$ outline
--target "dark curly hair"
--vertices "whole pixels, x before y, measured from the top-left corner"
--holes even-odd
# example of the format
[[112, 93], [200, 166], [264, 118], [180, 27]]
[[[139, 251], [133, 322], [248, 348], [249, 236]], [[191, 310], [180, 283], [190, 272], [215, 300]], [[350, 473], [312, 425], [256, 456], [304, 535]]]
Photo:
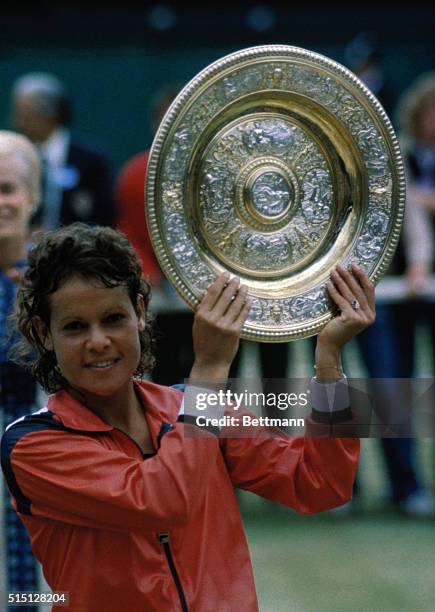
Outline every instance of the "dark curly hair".
[[[47, 331], [50, 324], [50, 307], [49, 298], [67, 278], [78, 275], [86, 279], [94, 279], [109, 288], [125, 286], [136, 311], [138, 297], [142, 295], [146, 314], [150, 297], [150, 286], [142, 275], [142, 270], [135, 251], [125, 235], [108, 227], [88, 226], [82, 223], [75, 223], [68, 226], [45, 234], [40, 241], [29, 253], [29, 264], [18, 294], [17, 324], [23, 338], [18, 346], [17, 355], [21, 357], [21, 362], [29, 365], [29, 349], [33, 350], [30, 366], [35, 377], [46, 391], [53, 392], [61, 388], [68, 388], [68, 383], [59, 370], [55, 353], [45, 348], [45, 337], [41, 337], [39, 319]], [[152, 354], [153, 340], [150, 318], [147, 313], [145, 330], [139, 332], [141, 355], [139, 363], [134, 375], [140, 377], [146, 372], [151, 371], [154, 364], [154, 358]]]

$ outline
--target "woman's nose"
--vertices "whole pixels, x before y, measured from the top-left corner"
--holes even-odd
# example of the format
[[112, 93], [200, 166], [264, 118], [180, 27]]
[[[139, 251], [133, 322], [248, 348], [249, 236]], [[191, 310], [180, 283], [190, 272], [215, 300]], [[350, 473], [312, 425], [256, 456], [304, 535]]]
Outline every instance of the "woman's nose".
[[98, 326], [89, 328], [89, 334], [87, 339], [86, 348], [89, 350], [100, 351], [106, 348], [110, 345], [110, 339], [103, 329]]

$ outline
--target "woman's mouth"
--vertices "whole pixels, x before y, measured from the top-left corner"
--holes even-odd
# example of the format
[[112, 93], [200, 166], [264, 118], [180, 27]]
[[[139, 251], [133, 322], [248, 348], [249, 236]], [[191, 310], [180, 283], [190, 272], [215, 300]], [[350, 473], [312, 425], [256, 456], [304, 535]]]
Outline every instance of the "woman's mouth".
[[98, 369], [102, 370], [107, 369], [116, 364], [119, 359], [107, 359], [105, 360], [101, 360], [86, 364], [86, 367], [94, 369]]

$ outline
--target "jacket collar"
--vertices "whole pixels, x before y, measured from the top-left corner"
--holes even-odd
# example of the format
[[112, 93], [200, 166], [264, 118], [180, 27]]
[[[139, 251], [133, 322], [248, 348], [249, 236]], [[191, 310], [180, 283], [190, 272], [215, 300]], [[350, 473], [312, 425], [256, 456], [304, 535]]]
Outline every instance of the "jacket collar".
[[95, 413], [69, 394], [69, 393], [63, 390], [55, 393], [48, 398], [48, 409], [54, 413], [61, 421], [65, 427], [79, 431], [98, 432], [110, 431], [113, 430], [113, 426], [107, 424]]
[[[177, 390], [164, 387], [148, 382], [135, 383], [135, 389], [144, 411], [152, 437], [155, 443], [163, 423], [174, 423], [177, 418], [179, 405], [181, 404], [181, 393]], [[67, 391], [61, 390], [50, 396], [48, 400], [48, 409], [58, 417], [65, 427], [79, 431], [94, 432], [103, 432], [112, 431], [114, 427], [106, 423], [94, 412], [72, 396]], [[172, 401], [168, 402], [168, 392], [172, 395]]]

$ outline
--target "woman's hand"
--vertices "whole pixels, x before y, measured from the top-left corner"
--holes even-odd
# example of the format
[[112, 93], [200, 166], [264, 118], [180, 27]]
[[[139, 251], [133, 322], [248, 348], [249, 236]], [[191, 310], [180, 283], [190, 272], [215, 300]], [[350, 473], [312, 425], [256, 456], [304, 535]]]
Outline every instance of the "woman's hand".
[[230, 366], [238, 350], [241, 330], [249, 312], [251, 302], [247, 295], [247, 286], [240, 286], [240, 279], [233, 277], [231, 281], [228, 273], [221, 274], [206, 292], [196, 312], [193, 327], [193, 341], [195, 356], [195, 360], [190, 377], [190, 382], [197, 381], [219, 381], [227, 378]]
[[374, 287], [367, 275], [361, 268], [353, 264], [349, 272], [339, 265], [331, 274], [331, 280], [327, 285], [330, 296], [339, 309], [340, 314], [327, 323], [318, 336], [315, 355], [317, 378], [335, 379], [339, 378], [341, 370], [340, 352], [343, 345], [353, 337], [373, 323], [375, 319], [375, 298]]

